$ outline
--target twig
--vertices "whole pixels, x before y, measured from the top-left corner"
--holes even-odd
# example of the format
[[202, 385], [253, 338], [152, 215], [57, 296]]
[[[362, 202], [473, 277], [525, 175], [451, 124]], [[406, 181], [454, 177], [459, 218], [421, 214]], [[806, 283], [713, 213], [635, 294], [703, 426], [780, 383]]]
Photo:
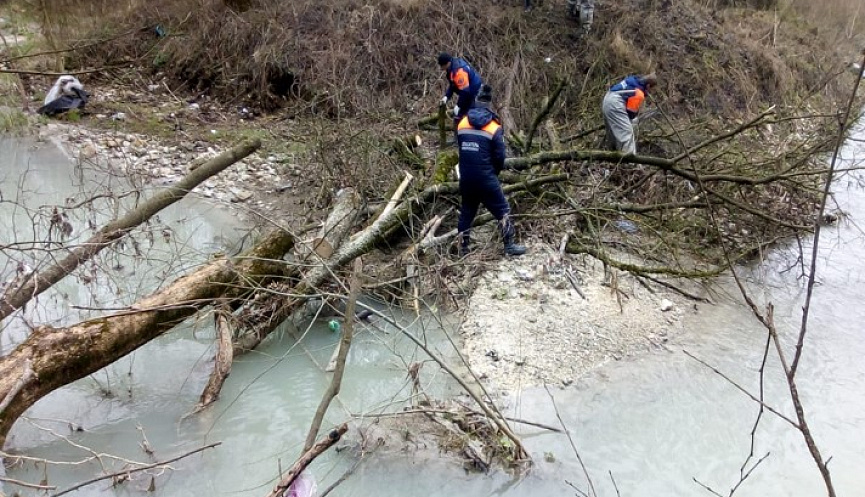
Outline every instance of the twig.
[[664, 287], [674, 291], [685, 297], [698, 302], [711, 303], [710, 299], [696, 295], [678, 287], [672, 284], [651, 276], [647, 275], [639, 275], [639, 278], [644, 278]]
[[707, 485], [692, 477], [693, 481], [704, 489], [712, 494], [717, 497], [724, 497], [724, 496]]
[[567, 143], [576, 140], [603, 130], [605, 129], [605, 125], [600, 125], [593, 128], [588, 129], [574, 135], [562, 138], [560, 141], [563, 143]]
[[293, 482], [313, 460], [337, 442], [348, 429], [347, 423], [343, 424], [332, 430], [301, 456], [295, 463], [272, 491], [268, 495], [268, 497], [280, 497], [290, 487]]
[[569, 430], [568, 429], [563, 420], [556, 404], [554, 397], [550, 391], [548, 386], [545, 382], [544, 387], [552, 403], [556, 416], [566, 435], [587, 480], [592, 496], [597, 496], [597, 493], [595, 489], [591, 478], [578, 450]]
[[222, 442], [216, 442], [188, 452], [176, 457], [163, 461], [143, 466], [139, 468], [128, 469], [88, 480], [66, 489], [60, 492], [51, 495], [51, 497], [57, 497], [74, 491], [97, 482], [123, 475], [139, 472], [158, 467], [167, 465], [171, 463], [211, 448], [221, 445]]
[[124, 65], [117, 65], [115, 66], [107, 66], [102, 68], [64, 72], [51, 72], [35, 71], [11, 69], [0, 69], [0, 73], [26, 75], [46, 76], [57, 77], [67, 75], [77, 75], [90, 74], [108, 71], [109, 70], [124, 67]]
[[[54, 490], [58, 487], [55, 486], [36, 484], [31, 483], [6, 477], [0, 476], [0, 482], [3, 482], [18, 486], [39, 490]], [[18, 495], [17, 493], [12, 495]]]
[[[801, 356], [807, 331], [807, 327], [810, 311], [810, 305], [816, 278], [816, 268], [821, 231], [822, 221], [825, 212], [827, 200], [830, 194], [830, 190], [839, 153], [842, 146], [850, 115], [862, 77], [862, 69], [856, 80], [839, 127], [837, 138], [818, 211], [815, 213], [814, 228], [814, 236], [805, 301], [803, 307], [802, 319], [796, 349], [790, 369], [789, 376], [791, 380], [795, 376]], [[831, 484], [828, 478], [828, 469], [824, 475], [831, 492]], [[865, 50], [862, 51], [863, 58], [861, 68], [865, 69]]]
[[[377, 418], [394, 417], [402, 415], [415, 414], [457, 414], [453, 411], [444, 409], [424, 409], [417, 408], [413, 409], [389, 413], [368, 414], [356, 415], [356, 417], [371, 418]], [[521, 424], [532, 426], [555, 432], [562, 433], [562, 429], [552, 426], [544, 424], [512, 417], [504, 416], [504, 419]], [[463, 406], [471, 413], [480, 416], [484, 416], [484, 413]]]
[[794, 421], [759, 399], [727, 376], [719, 370], [693, 355], [686, 350], [682, 350], [684, 354], [706, 367], [721, 377], [733, 386], [742, 392], [747, 396], [783, 420], [787, 422], [795, 428], [800, 430], [800, 426]]
[[446, 112], [446, 108], [443, 104], [439, 107], [437, 119], [438, 121], [439, 143], [439, 147], [444, 148], [447, 143]]
[[21, 377], [19, 378], [0, 404], [0, 415], [5, 410], [19, 392], [34, 378], [35, 374], [32, 368], [32, 362], [28, 357], [23, 364], [23, 371]]
[[552, 108], [560, 95], [566, 84], [566, 81], [562, 78], [550, 96], [546, 100], [544, 105], [533, 121], [528, 133], [523, 151], [524, 155], [530, 153], [533, 139], [539, 125], [549, 114]]
[[325, 497], [336, 488], [345, 481], [348, 477], [352, 475], [359, 466], [364, 459], [359, 459], [354, 463], [352, 467], [345, 471], [342, 476], [329, 486], [323, 491], [321, 493], [318, 497]]
[[380, 215], [378, 219], [383, 219], [394, 209], [409, 185], [414, 178], [410, 173], [406, 171], [404, 179], [392, 196]]
[[353, 335], [355, 309], [357, 298], [361, 288], [360, 277], [362, 269], [362, 263], [360, 258], [355, 258], [354, 267], [350, 285], [350, 291], [345, 314], [345, 324], [338, 348], [333, 378], [318, 407], [311, 424], [304, 447], [304, 451], [308, 451], [313, 447], [324, 417], [332, 400], [339, 394], [345, 369], [345, 365]]
[[563, 259], [565, 251], [567, 244], [570, 238], [570, 233], [565, 233], [562, 237], [559, 244], [558, 253], [558, 260], [560, 263]]
[[610, 478], [615, 490], [618, 497], [622, 497], [618, 487], [613, 475], [612, 471], [610, 469], [609, 474]]
[[135, 29], [120, 34], [116, 36], [100, 40], [95, 42], [73, 47], [20, 55], [0, 60], [0, 63], [4, 64], [27, 58], [32, 58], [70, 52], [92, 47], [116, 40], [123, 37], [133, 34], [138, 33], [141, 29]]
[[749, 121], [731, 131], [715, 136], [704, 141], [695, 146], [691, 147], [679, 155], [673, 158], [673, 162], [678, 162], [692, 155], [693, 153], [710, 145], [733, 137], [759, 124], [766, 117], [775, 113], [775, 106], [773, 105]]
[[576, 278], [572, 275], [570, 271], [566, 270], [565, 273], [566, 277], [572, 286], [575, 290], [580, 296], [583, 300], [587, 300], [587, 298], [578, 285], [576, 281]]

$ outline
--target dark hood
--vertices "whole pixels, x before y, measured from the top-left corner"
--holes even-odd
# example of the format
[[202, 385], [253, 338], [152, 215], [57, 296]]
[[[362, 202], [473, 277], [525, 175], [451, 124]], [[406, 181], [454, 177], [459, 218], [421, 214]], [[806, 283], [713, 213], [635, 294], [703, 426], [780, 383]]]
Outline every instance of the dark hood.
[[467, 115], [469, 122], [473, 128], [479, 129], [484, 127], [496, 118], [496, 114], [487, 108], [483, 107], [475, 107], [468, 111]]

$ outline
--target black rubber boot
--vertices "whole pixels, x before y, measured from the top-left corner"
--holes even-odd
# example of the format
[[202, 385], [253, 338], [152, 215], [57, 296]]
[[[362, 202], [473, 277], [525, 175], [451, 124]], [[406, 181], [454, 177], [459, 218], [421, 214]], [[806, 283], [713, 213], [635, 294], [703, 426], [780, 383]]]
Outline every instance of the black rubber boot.
[[470, 236], [466, 233], [460, 234], [460, 242], [458, 251], [459, 257], [466, 257], [470, 252]]
[[526, 247], [523, 245], [517, 244], [511, 239], [505, 240], [504, 249], [505, 254], [509, 256], [520, 256], [526, 253]]

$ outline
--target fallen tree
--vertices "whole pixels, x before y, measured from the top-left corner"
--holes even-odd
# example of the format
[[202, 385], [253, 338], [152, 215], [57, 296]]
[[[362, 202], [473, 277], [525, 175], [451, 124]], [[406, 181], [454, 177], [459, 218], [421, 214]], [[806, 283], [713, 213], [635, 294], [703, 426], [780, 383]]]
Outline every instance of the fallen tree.
[[[250, 251], [232, 260], [219, 259], [176, 281], [167, 288], [139, 301], [127, 311], [62, 328], [40, 327], [11, 353], [0, 360], [0, 443], [4, 439], [16, 418], [38, 399], [57, 388], [90, 374], [124, 356], [208, 306], [229, 301], [233, 310], [261, 308], [267, 311], [250, 314], [256, 319], [244, 321], [233, 343], [233, 355], [255, 348], [310, 296], [316, 294], [324, 283], [334, 278], [347, 263], [400, 233], [414, 235], [410, 226], [422, 227], [428, 223], [410, 222], [411, 218], [426, 209], [439, 197], [458, 193], [458, 184], [440, 182], [401, 200], [404, 185], [370, 225], [349, 238], [357, 220], [357, 199], [353, 194], [350, 208], [334, 208], [335, 217], [326, 223], [313, 248], [303, 263], [312, 267], [305, 271], [280, 259], [295, 245], [295, 237], [281, 230], [272, 234]], [[796, 177], [803, 173], [793, 170], [756, 177], [734, 174], [705, 174], [679, 166], [693, 153], [718, 141], [713, 139], [692, 147], [688, 153], [670, 159], [593, 150], [579, 150], [543, 152], [527, 157], [508, 159], [507, 166], [517, 172], [535, 165], [566, 161], [599, 161], [650, 165], [685, 180], [700, 180], [701, 184], [718, 183], [752, 186]], [[699, 196], [694, 200], [648, 205], [610, 201], [585, 206], [566, 198], [575, 213], [590, 216], [602, 211], [643, 213], [701, 207], [702, 200]], [[555, 174], [544, 177], [520, 176], [502, 179], [513, 183], [505, 186], [506, 191], [530, 193], [542, 184], [562, 182], [573, 177], [567, 174]], [[621, 269], [644, 274], [675, 274], [658, 267], [644, 267], [617, 262], [605, 253], [596, 251], [596, 255]], [[752, 211], [756, 209], [724, 196], [706, 188], [705, 192], [731, 205]], [[732, 136], [759, 123], [769, 113], [765, 113], [726, 135]], [[592, 253], [591, 244], [571, 245], [567, 247], [570, 252]], [[202, 405], [218, 396], [219, 383], [202, 398]], [[705, 277], [717, 272], [713, 269], [691, 272], [690, 276]], [[227, 372], [223, 355], [219, 372], [223, 381]], [[535, 201], [544, 202], [550, 192], [540, 192]], [[267, 295], [266, 306], [261, 303], [254, 295]], [[228, 332], [223, 332], [221, 341], [224, 347]], [[436, 244], [445, 242], [446, 238], [436, 239]]]
[[295, 238], [287, 232], [277, 231], [268, 236], [254, 248], [233, 259], [223, 258], [210, 262], [192, 273], [180, 278], [165, 288], [139, 301], [125, 311], [62, 328], [43, 326], [34, 329], [30, 336], [9, 354], [0, 359], [0, 416], [0, 448], [5, 442], [6, 436], [17, 418], [38, 400], [54, 390], [95, 372], [119, 359], [166, 332], [218, 299], [237, 285], [263, 284], [275, 275], [282, 265], [273, 263], [294, 246]]
[[261, 141], [257, 139], [242, 144], [214, 157], [192, 171], [176, 184], [162, 190], [121, 218], [106, 225], [93, 236], [70, 251], [67, 257], [43, 270], [32, 273], [18, 285], [10, 286], [0, 297], [0, 321], [6, 318], [71, 273], [79, 266], [119, 240], [131, 231], [167, 207], [183, 198], [198, 185], [254, 152], [261, 146]]

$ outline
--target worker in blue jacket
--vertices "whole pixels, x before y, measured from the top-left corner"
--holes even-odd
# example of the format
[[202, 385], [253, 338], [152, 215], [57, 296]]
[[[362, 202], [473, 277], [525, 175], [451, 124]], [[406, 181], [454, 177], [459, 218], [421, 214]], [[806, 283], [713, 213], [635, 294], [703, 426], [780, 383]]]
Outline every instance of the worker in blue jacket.
[[457, 100], [454, 110], [455, 120], [461, 119], [473, 104], [483, 83], [482, 78], [465, 60], [452, 56], [445, 52], [438, 54], [437, 60], [440, 67], [445, 73], [448, 81], [448, 86], [445, 94], [441, 100], [441, 105], [445, 106], [453, 94], [457, 93]]
[[606, 130], [606, 141], [608, 148], [618, 150], [627, 154], [636, 154], [636, 142], [634, 127], [638, 115], [647, 95], [657, 83], [656, 75], [651, 74], [637, 76], [632, 74], [610, 88], [603, 99], [602, 112], [604, 117]]
[[506, 255], [519, 256], [526, 252], [526, 247], [515, 243], [515, 231], [510, 216], [510, 206], [505, 196], [498, 178], [499, 173], [504, 169], [506, 153], [503, 128], [497, 115], [490, 109], [492, 90], [488, 85], [483, 85], [474, 104], [459, 121], [457, 127], [457, 136], [459, 151], [459, 186], [462, 199], [458, 222], [458, 231], [460, 238], [460, 255], [467, 255], [469, 247], [471, 225], [482, 203], [499, 222], [504, 245], [504, 251]]

